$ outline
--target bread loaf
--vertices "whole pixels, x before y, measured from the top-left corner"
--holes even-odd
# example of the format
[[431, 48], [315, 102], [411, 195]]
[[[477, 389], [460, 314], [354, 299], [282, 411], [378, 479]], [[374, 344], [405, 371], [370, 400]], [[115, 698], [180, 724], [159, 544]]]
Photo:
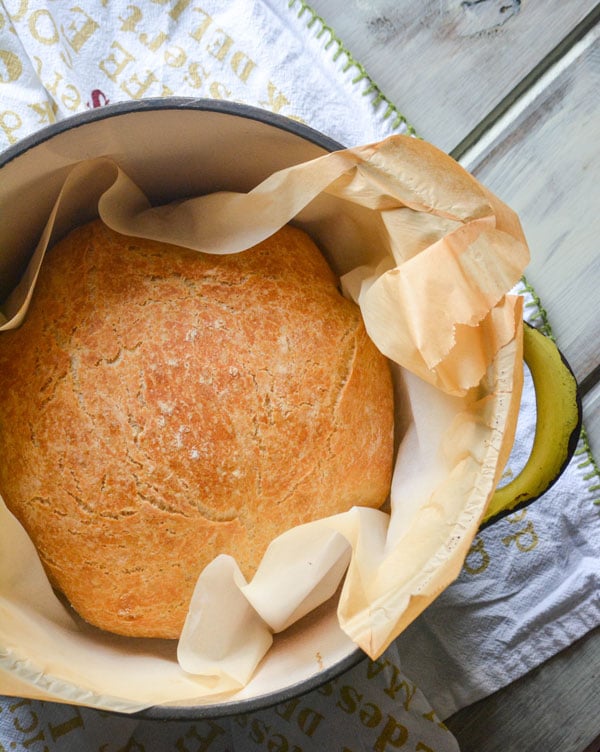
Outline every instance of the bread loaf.
[[289, 225], [247, 252], [218, 256], [116, 234], [98, 220], [75, 230], [47, 253], [27, 318], [20, 329], [0, 334], [0, 494], [32, 538], [50, 580], [85, 620], [103, 629], [129, 636], [178, 638], [198, 574], [219, 553], [231, 554], [250, 578], [270, 541], [287, 528], [361, 505], [379, 507], [388, 495], [392, 468], [393, 398], [388, 364], [366, 335], [358, 307], [340, 295], [335, 276], [308, 235]]

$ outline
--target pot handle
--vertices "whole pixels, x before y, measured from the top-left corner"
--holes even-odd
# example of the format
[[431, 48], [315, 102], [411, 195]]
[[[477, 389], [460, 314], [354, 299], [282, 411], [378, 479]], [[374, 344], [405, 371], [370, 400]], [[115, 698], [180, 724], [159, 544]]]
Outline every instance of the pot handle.
[[491, 499], [483, 518], [480, 528], [486, 527], [503, 517], [526, 506], [538, 498], [556, 482], [572, 457], [576, 447], [582, 425], [582, 410], [576, 379], [568, 364], [552, 340], [530, 325], [525, 324], [523, 335], [523, 357], [531, 372], [536, 398], [536, 429], [532, 448], [528, 461], [520, 474], [506, 485], [496, 490]]

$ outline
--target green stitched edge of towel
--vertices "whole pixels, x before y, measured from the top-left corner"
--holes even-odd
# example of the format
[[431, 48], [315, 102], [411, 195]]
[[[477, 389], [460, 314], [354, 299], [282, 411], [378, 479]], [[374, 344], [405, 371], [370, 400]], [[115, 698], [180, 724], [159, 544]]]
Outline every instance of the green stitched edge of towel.
[[[393, 125], [394, 129], [404, 123], [409, 134], [418, 137], [415, 130], [397, 108], [383, 93], [368, 74], [363, 66], [354, 59], [330, 26], [326, 24], [323, 18], [317, 14], [305, 0], [288, 0], [288, 10], [294, 10], [299, 6], [297, 17], [301, 18], [306, 12], [308, 15], [307, 28], [312, 28], [316, 23], [320, 24], [317, 39], [328, 33], [330, 39], [325, 46], [326, 51], [336, 45], [333, 57], [334, 62], [342, 54], [346, 56], [347, 62], [342, 69], [345, 73], [353, 66], [359, 71], [351, 83], [357, 83], [364, 79], [368, 82], [368, 86], [363, 93], [364, 96], [374, 94], [372, 103], [375, 110], [382, 101], [388, 106], [383, 116], [384, 120], [394, 115], [395, 119]], [[582, 425], [579, 448], [574, 453], [575, 458], [585, 455], [583, 460], [576, 465], [582, 470], [589, 466], [590, 471], [583, 476], [584, 481], [595, 481], [587, 487], [591, 496], [598, 491], [599, 497], [592, 500], [594, 505], [600, 506], [600, 469], [593, 456], [585, 428]], [[531, 319], [542, 332], [556, 342], [549, 320], [547, 312], [535, 291], [524, 276], [521, 281], [525, 289], [531, 297], [532, 302], [525, 304], [529, 307], [536, 307], [537, 313]]]
[[[577, 467], [581, 470], [588, 468], [591, 470], [583, 475], [583, 480], [592, 484], [588, 486], [588, 490], [591, 495], [599, 494], [597, 498], [593, 498], [592, 503], [597, 506], [600, 506], [600, 469], [593, 455], [585, 429], [582, 425], [580, 440], [580, 445], [574, 453], [574, 457], [583, 457], [582, 461], [577, 463]], [[535, 307], [538, 312], [530, 318], [535, 325], [539, 322], [538, 328], [547, 336], [556, 342], [546, 309], [542, 305], [540, 299], [535, 291], [524, 276], [521, 281], [525, 289], [531, 297], [531, 302], [524, 304], [528, 307]]]
[[397, 129], [400, 125], [404, 125], [408, 134], [413, 136], [417, 135], [415, 130], [405, 117], [390, 100], [386, 97], [361, 64], [356, 61], [330, 26], [328, 26], [323, 18], [315, 12], [305, 0], [288, 0], [288, 10], [295, 11], [299, 5], [296, 16], [300, 19], [307, 13], [306, 27], [311, 29], [318, 23], [317, 40], [328, 34], [329, 39], [325, 45], [326, 51], [335, 46], [332, 56], [334, 62], [338, 60], [341, 55], [345, 56], [346, 62], [342, 68], [344, 73], [354, 67], [358, 72], [352, 80], [353, 85], [363, 81], [367, 84], [362, 94], [364, 96], [372, 95], [371, 105], [377, 110], [382, 103], [387, 106], [381, 116], [384, 121], [393, 116], [392, 127]]

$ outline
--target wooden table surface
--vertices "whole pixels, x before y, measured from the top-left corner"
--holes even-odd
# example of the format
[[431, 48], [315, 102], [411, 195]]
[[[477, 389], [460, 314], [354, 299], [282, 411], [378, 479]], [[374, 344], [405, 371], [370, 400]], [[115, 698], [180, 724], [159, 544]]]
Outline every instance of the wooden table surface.
[[[583, 398], [584, 426], [597, 461], [600, 456], [600, 347], [599, 263], [600, 213], [598, 203], [600, 179], [600, 44], [600, 6], [591, 0], [409, 0], [313, 0], [309, 3], [420, 135], [450, 153], [519, 213], [533, 256], [526, 274], [542, 301], [559, 344], [577, 376]], [[600, 631], [596, 630], [562, 653], [503, 690], [463, 710], [446, 721], [464, 752], [543, 752], [591, 752], [600, 749]]]

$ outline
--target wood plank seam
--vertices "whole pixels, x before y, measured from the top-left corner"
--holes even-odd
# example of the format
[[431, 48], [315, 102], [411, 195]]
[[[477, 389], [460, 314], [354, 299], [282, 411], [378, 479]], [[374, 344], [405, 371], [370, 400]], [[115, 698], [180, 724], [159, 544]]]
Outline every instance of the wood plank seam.
[[473, 130], [468, 133], [449, 154], [457, 160], [462, 160], [465, 155], [514, 105], [521, 98], [559, 61], [580, 41], [586, 36], [589, 31], [597, 25], [600, 20], [600, 3], [560, 41], [511, 91], [508, 95], [501, 100], [478, 124]]
[[[593, 15], [594, 23], [585, 29], [585, 33], [577, 36], [562, 56], [544, 69], [543, 73], [522, 90], [517, 96], [511, 97], [508, 105], [489, 122], [465, 148], [456, 147], [450, 154], [461, 163], [461, 165], [473, 173], [479, 165], [481, 158], [490, 151], [493, 145], [502, 139], [503, 135], [514, 122], [516, 118], [528, 109], [547, 90], [548, 82], [558, 77], [560, 71], [569, 67], [573, 61], [583, 54], [583, 50], [593, 47], [600, 35], [600, 3], [593, 13], [589, 15], [586, 19]], [[455, 155], [460, 150], [460, 156]], [[466, 139], [460, 143], [466, 143]]]
[[580, 392], [582, 397], [586, 395], [595, 386], [600, 382], [600, 363], [581, 381], [580, 386]]

